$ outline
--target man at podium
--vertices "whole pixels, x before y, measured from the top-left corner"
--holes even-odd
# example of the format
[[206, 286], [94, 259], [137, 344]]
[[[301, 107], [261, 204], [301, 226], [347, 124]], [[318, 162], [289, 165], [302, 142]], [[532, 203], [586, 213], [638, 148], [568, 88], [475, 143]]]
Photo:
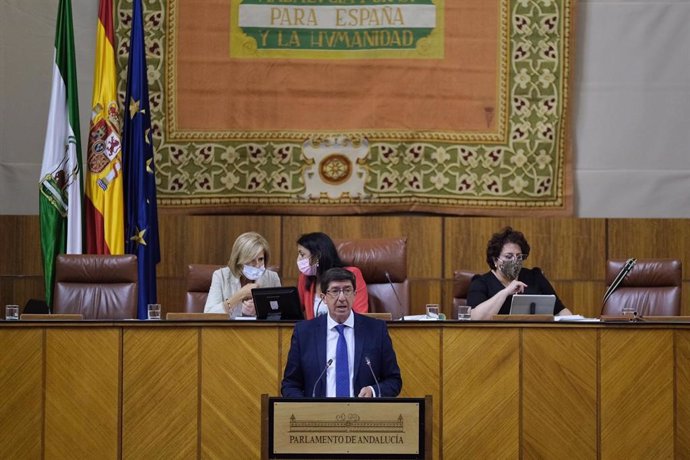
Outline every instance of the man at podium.
[[316, 397], [394, 397], [400, 393], [402, 385], [401, 373], [385, 322], [352, 312], [356, 288], [355, 276], [343, 268], [332, 268], [323, 274], [321, 280], [322, 299], [328, 308], [328, 314], [295, 324], [281, 388], [282, 396], [291, 398]]

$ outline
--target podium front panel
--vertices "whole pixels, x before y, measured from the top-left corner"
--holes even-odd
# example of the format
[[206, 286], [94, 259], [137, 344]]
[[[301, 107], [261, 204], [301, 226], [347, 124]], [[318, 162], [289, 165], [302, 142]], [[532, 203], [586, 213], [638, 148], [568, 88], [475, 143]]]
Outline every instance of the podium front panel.
[[338, 398], [298, 399], [269, 398], [269, 458], [362, 458], [415, 459], [424, 457], [425, 400], [420, 398], [386, 398], [364, 399]]

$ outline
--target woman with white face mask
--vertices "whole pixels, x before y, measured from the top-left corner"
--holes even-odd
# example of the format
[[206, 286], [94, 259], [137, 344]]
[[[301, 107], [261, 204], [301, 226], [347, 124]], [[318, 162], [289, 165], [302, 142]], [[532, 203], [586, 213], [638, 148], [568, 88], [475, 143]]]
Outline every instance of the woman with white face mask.
[[234, 241], [227, 267], [214, 271], [211, 285], [204, 310], [205, 313], [227, 313], [231, 319], [239, 317], [252, 317], [256, 315], [251, 294], [252, 289], [260, 287], [280, 287], [281, 283], [278, 274], [273, 271], [266, 269], [270, 256], [270, 251], [267, 239], [255, 232], [248, 232], [242, 234]]
[[[556, 295], [555, 291], [540, 269], [536, 267], [531, 269], [523, 268], [523, 263], [527, 258], [530, 252], [530, 246], [522, 233], [514, 230], [509, 226], [492, 236], [487, 247], [486, 259], [491, 271], [473, 278], [468, 293], [467, 304], [472, 307], [471, 316], [472, 320], [490, 320], [495, 314], [509, 314], [513, 294], [541, 294]], [[554, 315], [572, 315], [557, 296], [554, 308]]]
[[356, 290], [352, 310], [358, 313], [366, 313], [368, 309], [368, 295], [365, 282], [361, 272], [357, 267], [346, 267], [339, 257], [337, 250], [331, 238], [323, 232], [303, 234], [297, 241], [297, 266], [300, 272], [297, 285], [300, 301], [307, 320], [328, 312], [328, 308], [322, 300], [320, 285], [320, 276], [331, 268], [336, 267], [344, 268], [354, 274], [356, 279]]

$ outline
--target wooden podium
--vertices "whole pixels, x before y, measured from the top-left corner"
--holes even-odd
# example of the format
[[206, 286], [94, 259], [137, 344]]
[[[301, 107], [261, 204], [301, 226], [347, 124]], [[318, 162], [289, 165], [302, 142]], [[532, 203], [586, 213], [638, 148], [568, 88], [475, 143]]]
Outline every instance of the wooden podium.
[[262, 459], [313, 458], [432, 459], [432, 398], [429, 394], [424, 398], [314, 398], [294, 399], [273, 397], [263, 394], [261, 403]]

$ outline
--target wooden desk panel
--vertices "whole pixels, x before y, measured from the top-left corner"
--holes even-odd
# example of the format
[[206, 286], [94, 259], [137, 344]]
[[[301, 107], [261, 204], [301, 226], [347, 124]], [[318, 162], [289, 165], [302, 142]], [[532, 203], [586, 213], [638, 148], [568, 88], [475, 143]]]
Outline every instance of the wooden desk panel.
[[20, 458], [41, 458], [42, 449], [43, 407], [43, 345], [44, 331], [40, 329], [22, 329], [6, 327], [0, 329], [0, 384], [2, 394], [2, 402], [0, 406], [0, 459]]
[[597, 445], [597, 332], [593, 330], [525, 329], [522, 334], [522, 428], [523, 436], [522, 457], [527, 458], [558, 458], [566, 452], [569, 458], [596, 459]]
[[[686, 458], [690, 450], [690, 333], [689, 324], [598, 324], [410, 322], [388, 324], [403, 374], [403, 396], [434, 395], [433, 448], [434, 458], [574, 458]], [[33, 323], [21, 322], [0, 324], [0, 344], [6, 352], [0, 358], [0, 382], [13, 389], [0, 406], [0, 458], [69, 456], [115, 458], [182, 457], [258, 458], [260, 393], [278, 394], [292, 328], [292, 324], [247, 323], [117, 322]]]
[[433, 395], [433, 429], [432, 448], [434, 453], [433, 458], [440, 458], [441, 384], [441, 328], [428, 328], [422, 325], [417, 327], [389, 328], [390, 333], [403, 380], [402, 397], [421, 397], [418, 395]]
[[[442, 352], [443, 369], [442, 374], [442, 406], [443, 454], [445, 458], [518, 458], [520, 445], [519, 426], [520, 400], [519, 377], [520, 330], [516, 328], [459, 328], [444, 328], [444, 340]], [[410, 374], [417, 370], [405, 369]]]
[[601, 458], [674, 458], [674, 370], [673, 331], [665, 330], [639, 329], [628, 327], [623, 329], [607, 329], [601, 331], [600, 385], [601, 425]]
[[120, 442], [119, 435], [120, 381], [119, 377], [120, 331], [115, 328], [65, 328], [46, 329], [45, 358], [46, 367], [45, 396], [45, 458], [118, 458]]
[[156, 327], [163, 325], [162, 321], [147, 327], [125, 328], [123, 358], [123, 421], [122, 446], [123, 458], [131, 459], [170, 458], [196, 458], [198, 448], [198, 405], [199, 374], [198, 365], [200, 328]]
[[676, 400], [676, 458], [690, 458], [690, 331], [686, 330], [674, 330], [675, 342]]
[[279, 344], [279, 328], [217, 328], [209, 327], [201, 330], [201, 453], [203, 458], [258, 458], [260, 454], [261, 428], [260, 421], [261, 393], [275, 395], [279, 393], [278, 383], [282, 377], [282, 370], [279, 366], [278, 354]]

